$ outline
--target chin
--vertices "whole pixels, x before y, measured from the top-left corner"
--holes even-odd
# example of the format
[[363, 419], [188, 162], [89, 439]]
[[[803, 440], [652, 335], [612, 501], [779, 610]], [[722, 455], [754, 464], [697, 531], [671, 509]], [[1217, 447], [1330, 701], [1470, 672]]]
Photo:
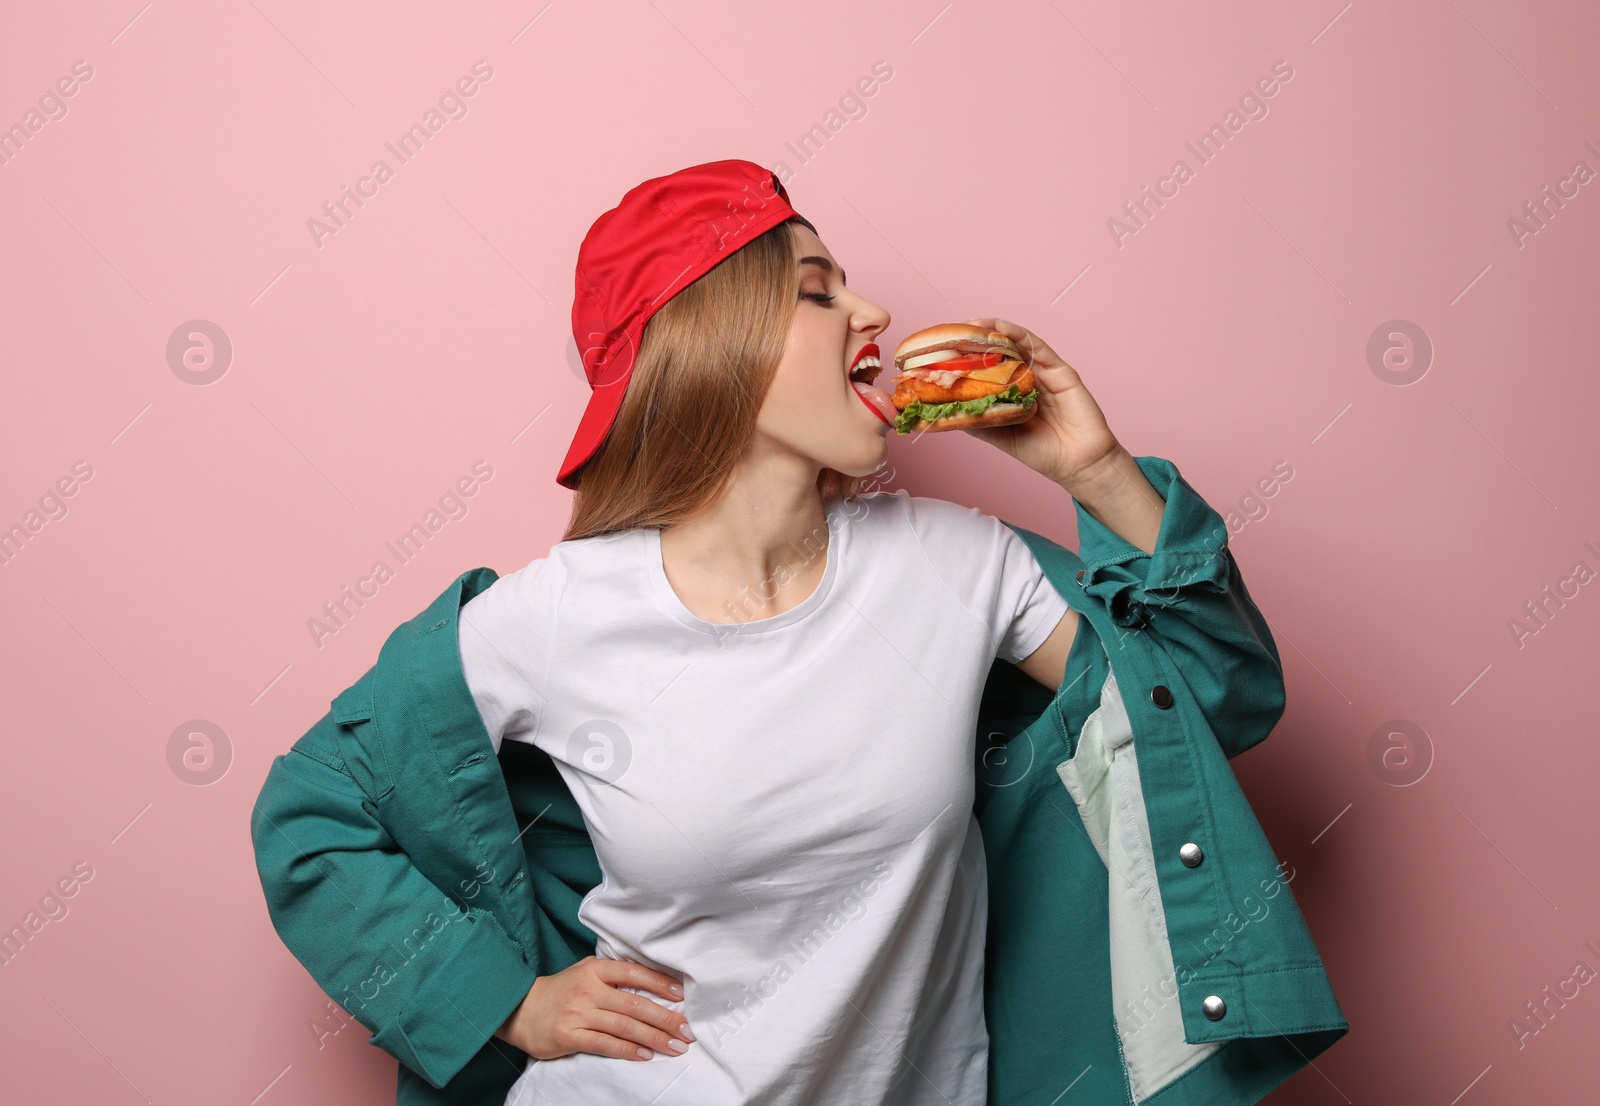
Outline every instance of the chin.
[[849, 477], [867, 477], [877, 471], [887, 459], [889, 451], [887, 437], [869, 431], [870, 437], [861, 439], [859, 446], [855, 441], [851, 441], [852, 448], [831, 450], [829, 454], [817, 459], [823, 467], [833, 469]]

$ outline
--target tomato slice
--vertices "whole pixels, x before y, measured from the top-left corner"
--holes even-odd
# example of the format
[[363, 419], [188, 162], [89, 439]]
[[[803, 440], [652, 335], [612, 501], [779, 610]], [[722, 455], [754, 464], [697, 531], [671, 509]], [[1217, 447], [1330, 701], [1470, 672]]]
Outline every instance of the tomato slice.
[[972, 353], [926, 366], [931, 371], [951, 371], [968, 372], [997, 366], [1007, 359], [1003, 353], [997, 352]]

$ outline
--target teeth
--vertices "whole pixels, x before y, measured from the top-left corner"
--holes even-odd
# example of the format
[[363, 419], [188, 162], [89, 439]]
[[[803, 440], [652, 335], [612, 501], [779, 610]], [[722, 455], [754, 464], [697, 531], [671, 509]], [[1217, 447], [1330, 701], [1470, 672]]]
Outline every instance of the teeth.
[[878, 358], [870, 355], [857, 361], [852, 371], [867, 368], [882, 368]]

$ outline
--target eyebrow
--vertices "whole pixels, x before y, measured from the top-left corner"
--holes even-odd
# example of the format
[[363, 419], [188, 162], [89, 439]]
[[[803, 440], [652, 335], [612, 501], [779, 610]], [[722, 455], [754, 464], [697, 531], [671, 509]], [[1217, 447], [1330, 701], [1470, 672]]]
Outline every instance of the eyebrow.
[[[834, 266], [829, 259], [819, 256], [807, 256], [799, 259], [798, 264], [803, 265], [807, 263], [816, 264], [828, 272], [833, 272]], [[841, 267], [840, 272], [842, 282], [847, 288], [848, 282], [846, 272]]]

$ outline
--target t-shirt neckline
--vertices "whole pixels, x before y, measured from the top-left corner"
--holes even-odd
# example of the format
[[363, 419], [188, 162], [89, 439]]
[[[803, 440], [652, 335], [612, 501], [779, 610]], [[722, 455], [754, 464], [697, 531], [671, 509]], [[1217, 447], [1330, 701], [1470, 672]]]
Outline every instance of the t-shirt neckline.
[[774, 616], [748, 621], [717, 622], [703, 619], [688, 610], [667, 579], [662, 558], [659, 527], [645, 527], [645, 539], [642, 543], [646, 570], [651, 582], [652, 597], [662, 612], [688, 628], [713, 635], [757, 634], [777, 630], [804, 620], [822, 606], [837, 577], [845, 543], [843, 537], [847, 528], [840, 524], [843, 515], [836, 510], [839, 500], [831, 500], [824, 505], [825, 523], [829, 532], [822, 578], [809, 596], [799, 604]]

